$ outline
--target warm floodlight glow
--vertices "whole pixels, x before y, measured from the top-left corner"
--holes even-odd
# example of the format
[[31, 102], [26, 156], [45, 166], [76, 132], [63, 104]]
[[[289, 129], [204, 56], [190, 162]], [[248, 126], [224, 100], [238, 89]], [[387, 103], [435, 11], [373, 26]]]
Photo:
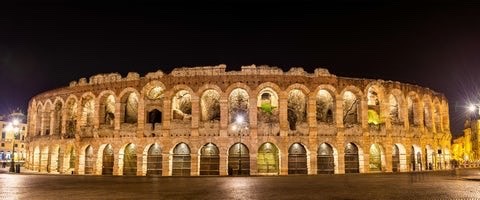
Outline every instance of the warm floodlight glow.
[[476, 108], [476, 106], [472, 104], [468, 106], [468, 110], [471, 112], [474, 112]]
[[19, 124], [19, 120], [17, 119], [13, 119], [13, 124], [14, 126], [18, 126]]
[[236, 122], [239, 123], [243, 123], [244, 121], [244, 120], [243, 116], [239, 115], [236, 117]]

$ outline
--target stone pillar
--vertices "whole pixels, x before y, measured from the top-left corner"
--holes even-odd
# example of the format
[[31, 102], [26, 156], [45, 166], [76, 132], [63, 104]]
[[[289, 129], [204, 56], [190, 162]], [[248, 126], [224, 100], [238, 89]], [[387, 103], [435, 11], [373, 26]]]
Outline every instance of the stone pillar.
[[223, 95], [220, 99], [219, 104], [220, 102], [220, 136], [223, 137], [227, 137], [228, 134], [227, 133], [229, 117], [228, 108], [228, 101], [227, 97], [223, 97]]
[[198, 136], [199, 135], [198, 131], [200, 116], [201, 118], [200, 107], [200, 100], [198, 96], [194, 95], [192, 95], [191, 98], [192, 111], [191, 126], [192, 131], [191, 132], [191, 136], [194, 137]]
[[337, 95], [336, 98], [335, 110], [334, 114], [335, 114], [334, 118], [337, 128], [342, 128], [344, 127], [343, 118], [344, 113], [343, 112], [343, 106], [344, 100], [343, 102], [343, 97], [339, 95]]
[[220, 176], [224, 176], [228, 175], [228, 151], [221, 151], [219, 157], [220, 157], [219, 170], [219, 174]]
[[[313, 145], [311, 145], [311, 149], [309, 153], [308, 154], [309, 159], [308, 174], [314, 175], [312, 174], [317, 174], [317, 153], [316, 149], [317, 148], [313, 149], [314, 146]], [[316, 148], [318, 145], [315, 146]]]
[[258, 175], [257, 157], [257, 152], [255, 149], [255, 152], [250, 152], [250, 174], [253, 175]]
[[308, 98], [307, 111], [307, 121], [309, 129], [309, 138], [313, 138], [316, 139], [317, 135], [317, 129], [316, 110], [316, 99], [311, 97]]
[[146, 174], [146, 158], [144, 163], [144, 157], [143, 152], [141, 152], [139, 151], [144, 149], [137, 148], [137, 154], [136, 152], [137, 158], [137, 170], [136, 175], [139, 176], [145, 176]]
[[[60, 134], [62, 138], [66, 133], [66, 131], [67, 111], [68, 110], [65, 105], [63, 108], [62, 106], [61, 114], [63, 117], [62, 116], [61, 127]], [[34, 134], [35, 136], [35, 133]]]
[[286, 148], [280, 148], [280, 146], [287, 146], [283, 144], [281, 145], [279, 145], [279, 149], [278, 149], [280, 153], [280, 157], [279, 170], [279, 175], [288, 175], [288, 147]]
[[162, 122], [162, 129], [163, 135], [164, 137], [168, 137], [170, 133], [171, 113], [172, 115], [171, 104], [171, 99], [168, 97], [163, 99], [163, 110], [162, 115], [163, 113]]
[[[143, 138], [144, 136], [145, 122], [146, 124], [145, 115], [146, 117], [145, 110], [145, 101], [143, 95], [139, 98], [137, 110], [137, 132], [136, 134], [137, 138]], [[138, 170], [138, 165], [137, 168]]]
[[385, 151], [384, 153], [385, 155], [386, 169], [384, 169], [381, 171], [388, 172], [392, 172], [392, 168], [393, 152], [393, 145], [391, 139], [388, 139], [384, 141], [384, 145], [383, 147]]
[[[100, 116], [100, 107], [101, 109], [100, 102], [98, 101], [96, 101], [94, 107], [93, 122], [94, 130], [98, 130], [98, 129], [100, 125], [100, 117], [104, 117], [105, 116]], [[94, 136], [98, 137], [98, 135], [97, 131], [94, 131]]]
[[[358, 109], [360, 109], [359, 116], [360, 123], [362, 128], [362, 130], [368, 130], [368, 106], [367, 102], [365, 98], [361, 98], [360, 105], [359, 103]], [[357, 98], [359, 98], [358, 96]]]
[[120, 154], [116, 152], [115, 153], [115, 148], [114, 151], [114, 160], [113, 171], [113, 175], [123, 175], [123, 163], [124, 153]]
[[288, 135], [289, 128], [288, 117], [288, 95], [284, 92], [280, 92], [279, 95], [279, 116], [280, 136], [285, 137], [289, 136]]
[[338, 172], [336, 169], [335, 173], [341, 174], [345, 174], [345, 162], [344, 158], [345, 152], [345, 139], [343, 135], [344, 134], [337, 136], [337, 140], [336, 144], [337, 150], [337, 158], [338, 162], [337, 166]]
[[191, 156], [191, 176], [199, 176], [199, 154], [192, 151]]
[[170, 176], [172, 175], [172, 171], [171, 166], [172, 168], [171, 155], [169, 153], [166, 153], [162, 154], [162, 176]]
[[121, 112], [122, 102], [121, 104], [120, 100], [116, 100], [115, 106], [115, 110], [114, 127], [114, 137], [116, 138], [120, 137], [120, 135], [119, 131], [121, 127], [121, 119], [122, 117]]
[[257, 116], [258, 116], [257, 113], [258, 110], [257, 105], [257, 98], [254, 96], [250, 96], [249, 103], [249, 136], [255, 138], [257, 137]]

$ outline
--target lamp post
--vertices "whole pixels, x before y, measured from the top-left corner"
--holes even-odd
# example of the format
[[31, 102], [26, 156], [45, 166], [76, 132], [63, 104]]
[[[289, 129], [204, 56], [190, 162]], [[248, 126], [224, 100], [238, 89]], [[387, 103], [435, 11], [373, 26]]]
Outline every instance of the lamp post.
[[15, 160], [14, 162], [15, 156], [15, 142], [16, 136], [18, 133], [19, 129], [18, 124], [19, 126], [19, 120], [17, 119], [13, 119], [12, 122], [11, 122], [7, 125], [6, 130], [13, 133], [12, 142], [12, 150], [11, 163], [9, 171], [11, 172], [15, 172]]
[[243, 116], [239, 115], [236, 118], [237, 127], [239, 135], [239, 146], [238, 144], [239, 151], [238, 170], [238, 174], [241, 175], [242, 173], [242, 163], [241, 165], [242, 159], [242, 132], [245, 127], [246, 129], [245, 123], [244, 125], [244, 120]]

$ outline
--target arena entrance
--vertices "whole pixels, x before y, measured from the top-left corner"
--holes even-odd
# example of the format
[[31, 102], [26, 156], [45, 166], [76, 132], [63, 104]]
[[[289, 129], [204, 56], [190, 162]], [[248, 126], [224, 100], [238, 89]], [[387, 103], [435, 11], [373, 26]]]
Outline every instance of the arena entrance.
[[297, 143], [293, 143], [289, 149], [288, 162], [288, 174], [308, 174], [307, 161], [307, 157], [305, 148], [301, 144]]
[[232, 145], [229, 150], [228, 165], [228, 174], [231, 175], [250, 175], [250, 162], [249, 151], [247, 147], [243, 144], [241, 143], [237, 143], [233, 145]]
[[217, 147], [217, 146], [212, 143], [207, 143], [209, 144], [204, 145], [201, 150], [200, 161], [200, 175], [219, 175], [219, 151]]
[[90, 174], [94, 174], [94, 167], [95, 163], [94, 158], [94, 154], [92, 146], [89, 145], [86, 149], [85, 152], [85, 165], [84, 163], [85, 168], [85, 172], [83, 172], [87, 175]]
[[369, 170], [372, 172], [381, 172], [382, 170], [382, 156], [383, 152], [381, 146], [377, 144], [372, 144], [370, 147], [370, 152], [369, 157], [370, 155], [369, 164]]
[[259, 174], [276, 175], [279, 173], [279, 153], [277, 147], [271, 143], [268, 142], [261, 145], [258, 151], [257, 163], [258, 171]]
[[109, 144], [107, 145], [106, 145], [103, 151], [102, 162], [102, 175], [113, 175], [114, 157], [113, 149], [111, 145]]
[[355, 144], [351, 143], [348, 143], [345, 148], [345, 153], [344, 157], [345, 163], [345, 172], [346, 174], [351, 173], [359, 173], [359, 161], [358, 148]]
[[124, 152], [123, 165], [123, 175], [131, 176], [135, 176], [137, 173], [137, 159], [136, 148], [134, 144], [128, 144], [125, 148]]
[[334, 162], [333, 149], [330, 145], [326, 143], [322, 143], [319, 147], [317, 154], [317, 174], [334, 174]]
[[162, 174], [162, 153], [161, 149], [159, 145], [155, 143], [156, 144], [151, 145], [148, 151], [147, 160], [147, 176], [161, 176]]
[[392, 172], [399, 172], [400, 170], [400, 151], [397, 145], [395, 145], [393, 146], [392, 157]]
[[172, 166], [172, 176], [190, 176], [191, 168], [191, 161], [190, 150], [187, 144], [183, 143], [180, 143], [174, 148]]

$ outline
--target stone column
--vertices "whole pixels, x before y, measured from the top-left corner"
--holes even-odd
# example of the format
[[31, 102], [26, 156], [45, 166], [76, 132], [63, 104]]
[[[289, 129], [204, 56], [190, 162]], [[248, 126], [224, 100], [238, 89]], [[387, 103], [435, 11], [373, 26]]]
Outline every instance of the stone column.
[[219, 157], [220, 157], [219, 170], [219, 174], [220, 176], [224, 176], [228, 175], [228, 151], [221, 151]]
[[122, 102], [121, 104], [120, 100], [116, 100], [115, 106], [115, 110], [114, 127], [114, 137], [116, 138], [120, 137], [120, 132], [119, 132], [121, 128], [121, 112]]
[[251, 96], [249, 100], [249, 137], [253, 138], [257, 138], [257, 119], [257, 110], [258, 112], [257, 103], [257, 99], [254, 95], [253, 97]]
[[227, 97], [223, 97], [223, 95], [220, 99], [219, 104], [220, 102], [220, 136], [223, 137], [227, 137], [228, 134], [227, 133], [229, 117], [228, 108], [228, 101]]
[[337, 150], [337, 157], [338, 161], [337, 168], [339, 170], [334, 172], [340, 174], [345, 174], [345, 162], [344, 158], [345, 152], [345, 139], [343, 135], [343, 133], [341, 136], [337, 136], [337, 140], [336, 144]]
[[278, 149], [280, 153], [279, 173], [279, 175], [288, 175], [288, 147], [286, 148], [280, 148], [280, 146], [288, 146], [283, 144], [281, 145], [279, 145], [279, 149]]
[[336, 96], [336, 98], [335, 111], [334, 115], [335, 114], [334, 118], [337, 128], [343, 128], [344, 126], [343, 119], [344, 115], [343, 110], [343, 106], [344, 100], [343, 102], [343, 97], [339, 95]]
[[[317, 153], [316, 148], [314, 150], [313, 146], [314, 147], [312, 144], [311, 147], [311, 149], [308, 155], [310, 159], [309, 158], [308, 174], [317, 174]], [[315, 146], [316, 147], [318, 147], [318, 145]]]
[[65, 105], [61, 110], [62, 120], [60, 123], [61, 123], [61, 128], [60, 133], [62, 139], [63, 137], [66, 133], [66, 129], [67, 113], [67, 109]]
[[[145, 111], [145, 101], [143, 95], [141, 95], [141, 97], [139, 99], [137, 109], [137, 132], [136, 134], [137, 138], [142, 138], [144, 137], [145, 127], [145, 121], [146, 123], [145, 116], [146, 116]], [[138, 170], [138, 167], [137, 168]]]
[[200, 100], [198, 96], [192, 94], [191, 98], [192, 112], [191, 117], [192, 115], [191, 122], [191, 130], [192, 128], [191, 135], [193, 137], [195, 137], [199, 135], [198, 131], [199, 125], [199, 121], [201, 113], [200, 112]]
[[191, 156], [191, 176], [199, 176], [199, 154], [192, 151]]
[[288, 135], [289, 128], [288, 117], [288, 95], [284, 92], [280, 92], [279, 95], [279, 116], [280, 136], [285, 137], [289, 136]]
[[162, 115], [163, 113], [162, 122], [162, 132], [164, 137], [168, 137], [170, 133], [171, 114], [172, 110], [171, 109], [171, 99], [168, 97], [163, 99], [163, 110]]
[[172, 175], [172, 171], [171, 166], [172, 168], [172, 162], [170, 160], [170, 156], [172, 156], [168, 153], [163, 153], [162, 156], [162, 176], [170, 176]]

